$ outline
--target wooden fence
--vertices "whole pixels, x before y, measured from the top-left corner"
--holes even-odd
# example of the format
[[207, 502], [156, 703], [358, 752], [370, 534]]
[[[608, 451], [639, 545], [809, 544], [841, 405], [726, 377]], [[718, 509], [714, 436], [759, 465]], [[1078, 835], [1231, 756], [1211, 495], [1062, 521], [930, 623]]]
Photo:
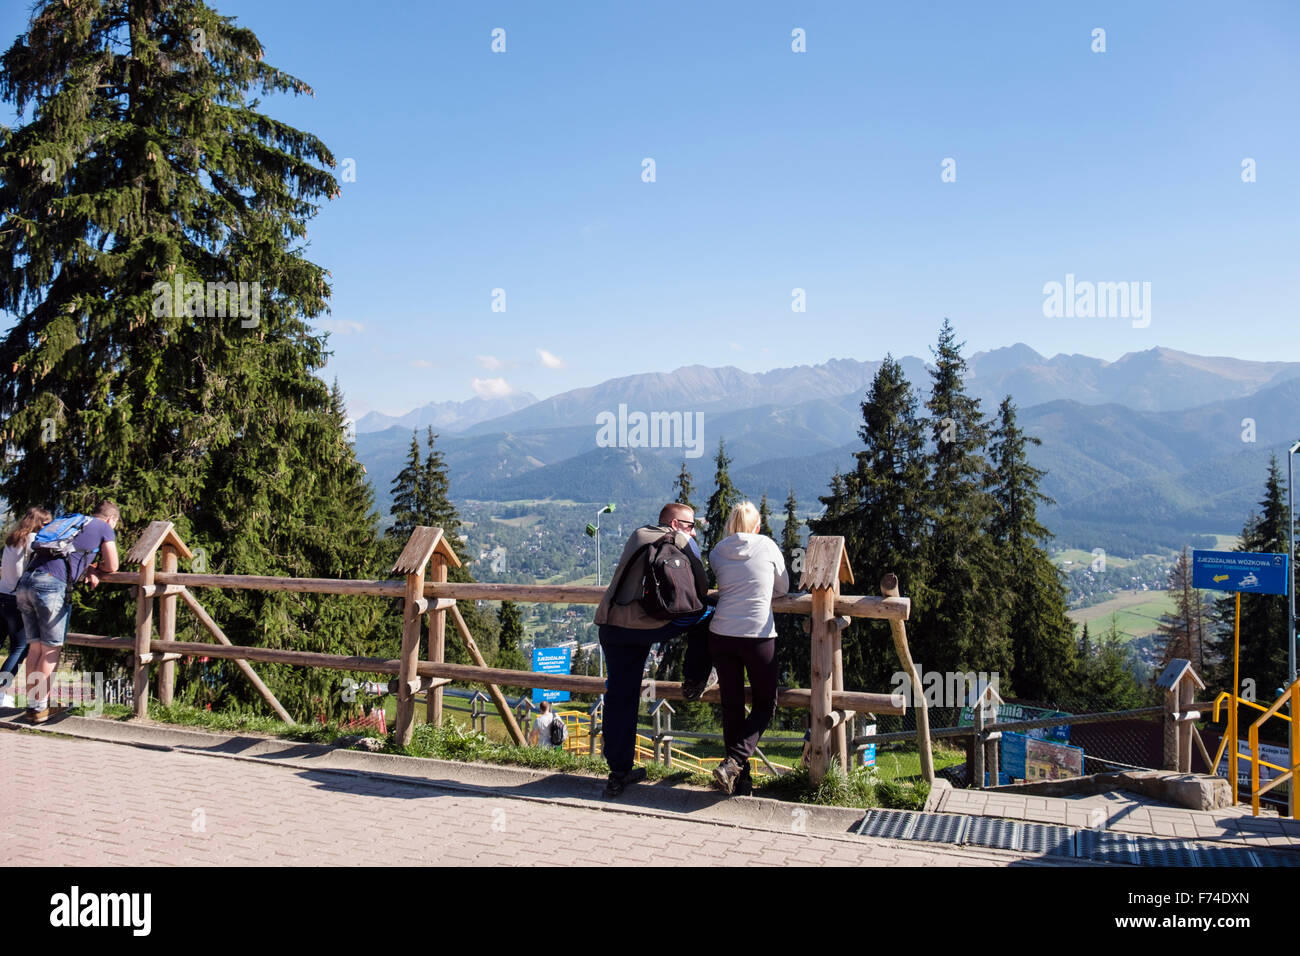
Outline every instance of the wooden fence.
[[[192, 655], [234, 660], [279, 718], [292, 723], [293, 719], [255, 672], [251, 663], [268, 662], [397, 676], [397, 716], [394, 733], [398, 743], [410, 743], [417, 694], [426, 692], [427, 720], [438, 725], [442, 719], [442, 688], [453, 681], [485, 684], [512, 740], [522, 745], [525, 738], [500, 687], [514, 685], [603, 694], [605, 678], [515, 671], [488, 667], [457, 606], [457, 600], [474, 600], [598, 604], [605, 589], [596, 587], [448, 582], [448, 569], [461, 564], [439, 528], [416, 527], [392, 570], [399, 580], [365, 580], [181, 573], [178, 561], [194, 557], [168, 521], [150, 523], [123, 561], [140, 569], [102, 576], [105, 583], [133, 586], [138, 600], [134, 638], [69, 633], [68, 644], [132, 651], [135, 716], [146, 717], [152, 666], [158, 666], [157, 697], [163, 705], [172, 703], [176, 660]], [[780, 689], [777, 704], [811, 710], [810, 772], [814, 782], [823, 779], [834, 756], [847, 768], [851, 752], [846, 729], [854, 714], [903, 714], [903, 696], [845, 690], [841, 630], [855, 617], [887, 619], [899, 661], [911, 676], [914, 701], [925, 699], [908, 647], [905, 627], [911, 600], [899, 596], [896, 576], [885, 574], [879, 596], [841, 595], [840, 585], [854, 580], [842, 537], [813, 536], [809, 541], [798, 592], [773, 601], [773, 612], [810, 616], [811, 687]], [[205, 587], [402, 598], [404, 614], [399, 659], [347, 656], [233, 644], [190, 590]], [[179, 642], [175, 637], [178, 598], [218, 643]], [[917, 709], [917, 739], [923, 776], [932, 783], [934, 774], [926, 709], [922, 703]], [[475, 665], [458, 665], [444, 661], [446, 625], [449, 616]], [[682, 699], [681, 683], [654, 681], [654, 695], [659, 698]], [[427, 618], [427, 659], [419, 659], [423, 619]], [[716, 703], [721, 698], [715, 686], [702, 699]]]

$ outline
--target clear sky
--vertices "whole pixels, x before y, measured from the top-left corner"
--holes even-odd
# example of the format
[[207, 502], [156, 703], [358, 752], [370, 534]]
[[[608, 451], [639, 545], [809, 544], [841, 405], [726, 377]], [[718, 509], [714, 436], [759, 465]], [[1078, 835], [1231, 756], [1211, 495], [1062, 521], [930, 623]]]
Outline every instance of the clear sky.
[[[315, 98], [269, 98], [263, 109], [322, 138], [338, 158], [355, 160], [355, 177], [311, 224], [309, 256], [332, 272], [331, 363], [355, 416], [516, 387], [543, 396], [623, 375], [700, 363], [758, 370], [841, 357], [926, 356], [946, 315], [971, 352], [1023, 341], [1046, 355], [1073, 351], [1110, 359], [1154, 346], [1255, 359], [1300, 358], [1300, 3], [1268, 0], [1250, 5], [1178, 2], [1024, 3], [443, 3], [319, 0], [218, 0], [213, 6], [258, 33], [270, 63], [309, 82]], [[1150, 283], [1149, 320], [1044, 316], [1044, 284], [1077, 280]], [[26, 24], [25, 5], [9, 2], [0, 13], [0, 37], [8, 43]], [[792, 312], [792, 289], [805, 289], [806, 313]], [[506, 312], [493, 312], [493, 289], [505, 289]], [[495, 28], [505, 30], [505, 53], [491, 51]], [[792, 51], [794, 29], [805, 31], [807, 52]], [[1254, 159], [1256, 182], [1242, 182], [1244, 159]], [[955, 182], [942, 182], [945, 159], [955, 160]], [[655, 182], [643, 182], [644, 159], [654, 159]]]

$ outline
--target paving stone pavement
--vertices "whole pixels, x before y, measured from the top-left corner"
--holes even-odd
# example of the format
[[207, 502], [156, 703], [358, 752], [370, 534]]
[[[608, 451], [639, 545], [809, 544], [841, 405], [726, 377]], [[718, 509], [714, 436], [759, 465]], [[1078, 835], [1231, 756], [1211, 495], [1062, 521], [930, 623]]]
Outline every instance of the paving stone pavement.
[[816, 833], [793, 833], [465, 792], [385, 777], [312, 770], [39, 733], [0, 731], [0, 853], [8, 865], [138, 865], [223, 866], [427, 864], [450, 865], [757, 865], [802, 866], [1005, 865], [1022, 860], [1039, 863], [1034, 857]]
[[1042, 823], [1060, 824], [1078, 828], [1097, 828], [1138, 835], [1220, 841], [1257, 847], [1300, 847], [1300, 821], [1282, 817], [1272, 810], [1262, 810], [1260, 817], [1253, 817], [1248, 804], [1211, 811], [1200, 811], [1172, 806], [1125, 791], [1069, 797], [1045, 797], [1001, 792], [951, 789], [944, 794], [934, 809], [942, 812], [988, 816]]

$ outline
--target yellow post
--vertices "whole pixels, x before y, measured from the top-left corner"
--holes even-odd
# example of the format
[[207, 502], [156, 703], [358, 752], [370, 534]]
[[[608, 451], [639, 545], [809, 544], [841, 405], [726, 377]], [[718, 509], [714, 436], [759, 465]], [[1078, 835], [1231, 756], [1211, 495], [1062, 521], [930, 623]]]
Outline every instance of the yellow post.
[[1259, 784], [1259, 759], [1258, 722], [1254, 722], [1248, 730], [1251, 759], [1251, 803], [1253, 816], [1258, 816], [1260, 807]]
[[1294, 681], [1290, 688], [1291, 719], [1289, 733], [1290, 762], [1292, 773], [1288, 786], [1290, 815], [1295, 819], [1300, 819], [1300, 801], [1297, 801], [1297, 788], [1300, 784], [1300, 761], [1297, 754], [1297, 721], [1300, 717], [1300, 681]]
[[[1234, 805], [1239, 801], [1238, 776], [1238, 712], [1239, 706], [1237, 694], [1240, 686], [1239, 673], [1240, 604], [1241, 594], [1238, 590], [1235, 601], [1233, 672], [1233, 686], [1231, 692], [1231, 709], [1228, 726], [1230, 753], [1229, 771]], [[1257, 774], [1258, 763], [1254, 763], [1255, 769]]]

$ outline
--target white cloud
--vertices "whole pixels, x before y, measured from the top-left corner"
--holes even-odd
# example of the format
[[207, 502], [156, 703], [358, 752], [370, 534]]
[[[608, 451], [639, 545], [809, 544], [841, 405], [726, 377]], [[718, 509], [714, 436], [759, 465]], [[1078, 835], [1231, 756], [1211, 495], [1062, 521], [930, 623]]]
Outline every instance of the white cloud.
[[479, 365], [485, 369], [490, 370], [497, 370], [504, 367], [504, 363], [499, 359], [492, 355], [477, 355], [476, 359]]
[[512, 394], [515, 390], [503, 377], [486, 379], [474, 378], [470, 385], [477, 396], [485, 398], [503, 397]]
[[314, 323], [323, 330], [336, 334], [343, 335], [354, 333], [362, 333], [365, 329], [365, 325], [359, 322], [348, 320], [320, 319]]
[[409, 363], [412, 367], [419, 368], [430, 368], [434, 367], [432, 362], [424, 359], [416, 359]]
[[562, 359], [545, 349], [539, 348], [536, 350], [541, 362], [545, 367], [553, 369], [563, 368], [565, 364]]
[[743, 346], [735, 341], [729, 343], [731, 349], [735, 351], [743, 351]]

